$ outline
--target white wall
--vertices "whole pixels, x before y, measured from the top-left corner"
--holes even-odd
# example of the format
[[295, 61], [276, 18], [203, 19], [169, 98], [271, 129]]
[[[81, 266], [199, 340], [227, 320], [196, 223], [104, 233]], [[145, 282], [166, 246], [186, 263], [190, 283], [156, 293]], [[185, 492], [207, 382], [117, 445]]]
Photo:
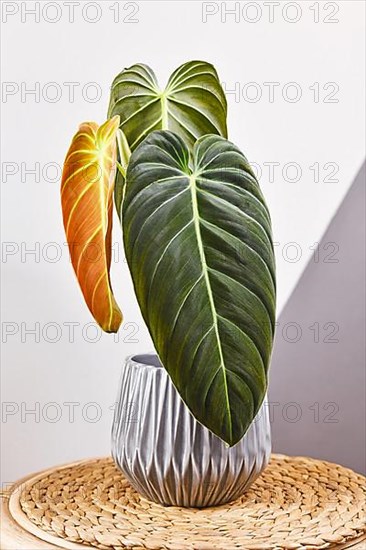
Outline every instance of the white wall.
[[[119, 227], [115, 226], [114, 240], [116, 253], [112, 273], [115, 292], [129, 325], [121, 330], [118, 343], [111, 336], [102, 335], [96, 343], [89, 342], [96, 335], [90, 327], [85, 338], [86, 325], [92, 321], [78, 289], [67, 255], [61, 217], [58, 181], [49, 182], [57, 171], [50, 168], [39, 180], [24, 171], [39, 163], [41, 171], [50, 163], [61, 165], [73, 133], [82, 120], [105, 120], [110, 82], [121, 69], [138, 61], [152, 65], [163, 84], [176, 66], [190, 59], [204, 59], [214, 63], [226, 88], [240, 92], [228, 94], [230, 139], [237, 143], [250, 160], [262, 166], [261, 183], [271, 211], [278, 254], [278, 307], [282, 310], [312, 252], [309, 248], [319, 240], [355, 176], [364, 155], [364, 81], [361, 76], [364, 59], [364, 3], [357, 1], [318, 3], [319, 15], [313, 11], [310, 2], [281, 3], [275, 9], [272, 23], [267, 3], [241, 2], [238, 22], [229, 14], [225, 23], [221, 3], [181, 2], [144, 2], [120, 3], [120, 22], [114, 23], [113, 1], [98, 2], [100, 21], [87, 22], [98, 13], [83, 0], [75, 8], [75, 21], [69, 23], [69, 9], [64, 2], [53, 2], [37, 23], [34, 16], [24, 11], [44, 2], [2, 2], [3, 81], [2, 114], [2, 241], [6, 252], [2, 259], [3, 284], [2, 317], [3, 341], [3, 421], [2, 425], [3, 481], [10, 481], [27, 472], [81, 457], [108, 453], [110, 423], [122, 359], [126, 355], [153, 348], [140, 315], [123, 255]], [[287, 163], [296, 163], [303, 173], [298, 182], [287, 181], [295, 172], [280, 173]], [[274, 181], [270, 181], [267, 163], [277, 162]], [[69, 101], [69, 82], [77, 83], [74, 102]], [[78, 323], [72, 343], [66, 323]], [[24, 91], [40, 86], [39, 101]], [[315, 181], [314, 170], [308, 168], [319, 162], [321, 181]], [[40, 338], [24, 333], [39, 323]], [[75, 421], [70, 423], [70, 407], [65, 402], [74, 403]], [[269, 101], [269, 83], [275, 83], [273, 101]], [[256, 91], [263, 95], [256, 103], [248, 101]], [[50, 102], [56, 89], [61, 93], [60, 101]], [[101, 100], [92, 102], [94, 91], [101, 90]], [[39, 246], [39, 257], [24, 252]], [[289, 102], [296, 90], [302, 95], [297, 102]], [[94, 424], [90, 419], [96, 411], [102, 417]], [[203, 12], [218, 11], [203, 22]], [[59, 261], [51, 262], [53, 255], [62, 250]], [[40, 409], [34, 416], [25, 413], [30, 408]], [[58, 422], [49, 422], [54, 414], [62, 415]], [[325, 181], [335, 167], [334, 181]], [[48, 341], [57, 335], [61, 338], [55, 344]], [[245, 21], [259, 16], [257, 23]], [[126, 17], [139, 22], [123, 22]], [[8, 175], [12, 167], [19, 172]], [[96, 402], [97, 408], [85, 404]], [[45, 21], [60, 17], [58, 22]]]

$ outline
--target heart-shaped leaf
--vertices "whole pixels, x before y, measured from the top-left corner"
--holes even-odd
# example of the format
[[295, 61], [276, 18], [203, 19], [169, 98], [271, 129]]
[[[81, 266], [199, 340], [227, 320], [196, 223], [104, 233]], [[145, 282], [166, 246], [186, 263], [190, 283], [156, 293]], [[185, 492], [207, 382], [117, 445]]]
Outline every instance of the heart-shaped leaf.
[[109, 272], [111, 260], [111, 242], [113, 195], [117, 149], [116, 135], [120, 118], [116, 116], [99, 127], [95, 122], [87, 122], [82, 124], [73, 139], [64, 164], [61, 188], [61, 197], [64, 225], [72, 263], [83, 294], [89, 309], [101, 328], [107, 332], [117, 332], [122, 320], [122, 314], [115, 300], [111, 287]]
[[109, 110], [109, 116], [119, 115], [121, 120], [121, 127], [127, 138], [130, 147], [133, 151], [149, 132], [160, 129], [173, 131], [182, 137], [190, 148], [198, 138], [206, 134], [217, 134], [226, 137], [227, 133], [226, 123], [227, 111], [226, 98], [221, 86], [215, 69], [211, 64], [201, 61], [191, 61], [180, 66], [171, 76], [164, 91], [160, 89], [154, 72], [147, 65], [137, 64], [123, 70], [115, 79], [112, 86]]
[[196, 141], [192, 156], [181, 138], [168, 130], [151, 133], [132, 154], [127, 172], [126, 191], [122, 211], [125, 250], [140, 307], [161, 360], [186, 404], [197, 419], [230, 445], [234, 445], [245, 433], [260, 407], [267, 388], [267, 371], [271, 353], [275, 320], [275, 269], [270, 217], [257, 181], [246, 159], [236, 146], [223, 138], [211, 134]]

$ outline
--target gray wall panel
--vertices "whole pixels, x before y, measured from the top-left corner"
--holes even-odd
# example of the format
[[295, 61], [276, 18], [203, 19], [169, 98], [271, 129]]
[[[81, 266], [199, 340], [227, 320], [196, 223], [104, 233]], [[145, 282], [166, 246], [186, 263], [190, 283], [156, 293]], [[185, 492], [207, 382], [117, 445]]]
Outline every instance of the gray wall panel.
[[[297, 455], [307, 455], [333, 461], [352, 468], [361, 473], [366, 472], [365, 445], [365, 267], [365, 166], [364, 164], [319, 244], [319, 261], [311, 260], [305, 270], [294, 292], [285, 307], [279, 319], [271, 369], [269, 398], [271, 403], [273, 444], [274, 451]], [[323, 248], [328, 243], [336, 243], [340, 249], [333, 256], [329, 256], [334, 247]], [[338, 333], [330, 335], [338, 325]]]

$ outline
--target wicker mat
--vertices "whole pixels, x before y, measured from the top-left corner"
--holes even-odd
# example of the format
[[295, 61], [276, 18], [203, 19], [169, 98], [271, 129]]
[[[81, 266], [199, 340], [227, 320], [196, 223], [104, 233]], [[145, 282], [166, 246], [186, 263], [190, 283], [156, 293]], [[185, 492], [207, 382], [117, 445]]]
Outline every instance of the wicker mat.
[[17, 493], [19, 508], [25, 522], [31, 523], [50, 541], [50, 536], [68, 541], [106, 550], [126, 548], [135, 549], [206, 550], [257, 549], [314, 549], [333, 548], [340, 544], [351, 546], [350, 541], [366, 536], [365, 514], [366, 504], [365, 478], [341, 466], [307, 458], [273, 455], [269, 466], [244, 496], [232, 503], [217, 507], [203, 509], [163, 507], [141, 498], [130, 486], [110, 458], [82, 462], [45, 472], [29, 479]]

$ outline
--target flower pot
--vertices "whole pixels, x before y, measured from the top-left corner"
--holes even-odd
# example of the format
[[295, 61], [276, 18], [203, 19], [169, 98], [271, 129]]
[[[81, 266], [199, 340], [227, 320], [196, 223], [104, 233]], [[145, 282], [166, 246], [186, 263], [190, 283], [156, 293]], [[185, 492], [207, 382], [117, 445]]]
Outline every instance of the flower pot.
[[141, 495], [160, 504], [189, 507], [204, 507], [222, 504], [240, 497], [265, 468], [270, 456], [271, 447], [270, 428], [267, 401], [264, 401], [255, 419], [246, 434], [235, 446], [230, 448], [221, 440], [196, 420], [185, 405], [156, 355], [148, 354], [128, 357], [123, 367], [112, 431], [112, 454], [115, 461], [131, 484]]

